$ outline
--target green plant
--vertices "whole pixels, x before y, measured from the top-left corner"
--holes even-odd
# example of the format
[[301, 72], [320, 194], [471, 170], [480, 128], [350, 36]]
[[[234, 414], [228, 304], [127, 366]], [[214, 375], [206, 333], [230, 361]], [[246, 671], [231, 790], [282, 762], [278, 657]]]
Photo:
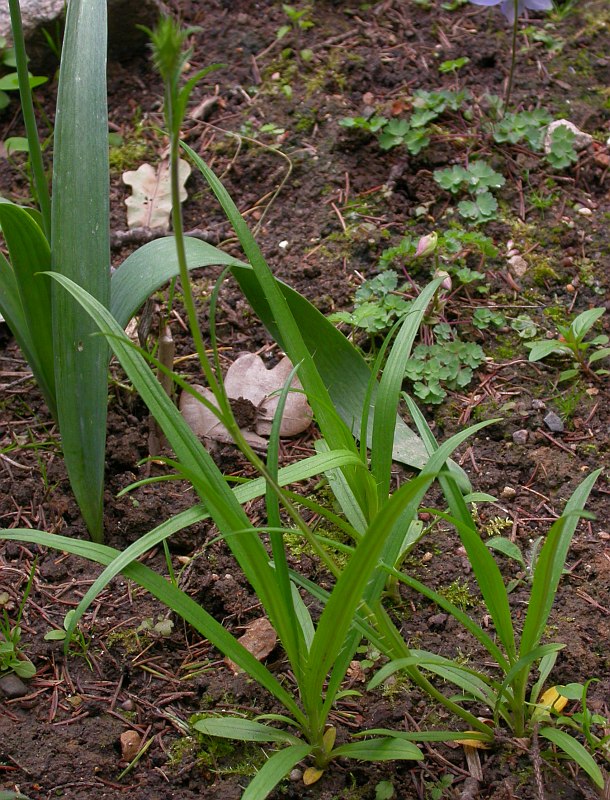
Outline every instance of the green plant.
[[[499, 674], [497, 678], [479, 671], [463, 669], [457, 673], [455, 661], [428, 667], [462, 689], [465, 702], [475, 700], [492, 709], [495, 726], [501, 722], [517, 737], [527, 735], [539, 723], [541, 710], [546, 707], [542, 690], [563, 645], [554, 643], [541, 644], [578, 519], [584, 515], [583, 506], [599, 474], [599, 469], [586, 478], [575, 491], [565, 506], [563, 515], [550, 527], [535, 563], [525, 618], [520, 637], [516, 634], [507, 591], [500, 571], [489, 549], [481, 539], [474, 520], [461, 494], [456, 489], [451, 478], [439, 477], [452, 514], [433, 510], [429, 512], [454, 524], [468, 557], [475, 577], [494, 626], [497, 642], [488, 635], [480, 625], [438, 593], [409, 577], [391, 570], [398, 580], [419, 591], [457, 619], [487, 650]], [[598, 787], [604, 787], [604, 779], [598, 767], [578, 741], [565, 732], [549, 726], [540, 729], [539, 734], [555, 744], [582, 767]], [[394, 660], [380, 670], [369, 686], [377, 686], [394, 672], [409, 665], [408, 659], [394, 656]], [[436, 446], [433, 437], [424, 419], [413, 403], [409, 402], [411, 413], [431, 453]], [[536, 664], [539, 677], [530, 688], [530, 677]], [[391, 648], [382, 647], [382, 651], [391, 656]]]
[[76, 654], [83, 657], [91, 667], [91, 663], [88, 657], [88, 652], [90, 644], [90, 640], [78, 625], [72, 629], [70, 637], [68, 637], [68, 632], [75, 614], [75, 609], [71, 609], [66, 614], [62, 623], [63, 629], [53, 629], [47, 632], [43, 638], [47, 641], [58, 641], [63, 642], [68, 641], [73, 648]]
[[579, 159], [574, 146], [575, 138], [575, 133], [565, 125], [559, 125], [552, 131], [550, 139], [550, 150], [546, 157], [551, 166], [558, 170], [564, 169]]
[[444, 73], [455, 73], [461, 69], [469, 63], [470, 63], [470, 59], [467, 57], [458, 57], [460, 58], [444, 61], [439, 64], [439, 72]]
[[21, 621], [26, 603], [32, 587], [36, 566], [35, 561], [30, 571], [26, 586], [19, 604], [15, 621], [12, 624], [6, 607], [10, 599], [8, 593], [4, 592], [0, 593], [0, 607], [2, 607], [2, 616], [0, 620], [0, 675], [11, 671], [22, 678], [32, 678], [36, 673], [36, 668], [29, 659], [25, 656], [21, 647]]
[[[481, 347], [475, 343], [463, 341], [456, 337], [452, 340], [443, 340], [432, 345], [420, 344], [415, 348], [411, 357], [405, 364], [405, 375], [413, 384], [413, 393], [426, 403], [436, 404], [442, 402], [446, 396], [445, 387], [450, 390], [458, 391], [470, 384], [474, 371], [485, 359], [485, 355]], [[433, 331], [440, 327], [436, 326]]]
[[[9, 104], [10, 100], [7, 92], [19, 90], [19, 85], [18, 74], [16, 70], [16, 57], [14, 48], [7, 48], [7, 43], [5, 38], [0, 36], [0, 70], [4, 71], [8, 70], [5, 74], [0, 77], [0, 109], [4, 108]], [[41, 76], [34, 76], [28, 73], [28, 83], [31, 90], [45, 83], [48, 78]]]
[[473, 314], [472, 321], [475, 327], [481, 330], [485, 330], [492, 326], [499, 328], [506, 325], [506, 320], [503, 314], [491, 308], [486, 307], [476, 308]]
[[557, 325], [558, 339], [539, 340], [525, 344], [530, 348], [529, 361], [539, 361], [553, 354], [570, 357], [574, 359], [573, 367], [560, 373], [559, 381], [568, 380], [578, 376], [581, 372], [597, 380], [608, 374], [608, 369], [593, 367], [597, 362], [610, 356], [610, 347], [606, 347], [609, 341], [609, 337], [603, 333], [588, 340], [584, 339], [605, 312], [605, 308], [594, 308], [581, 313], [568, 325]]
[[531, 111], [511, 112], [506, 113], [500, 120], [493, 125], [493, 137], [496, 142], [515, 144], [525, 141], [533, 150], [538, 151], [542, 149], [545, 129], [552, 120], [551, 116], [545, 109], [539, 108]]
[[343, 127], [360, 130], [376, 135], [381, 149], [388, 150], [403, 145], [413, 155], [420, 153], [429, 143], [429, 130], [427, 126], [447, 110], [456, 111], [469, 96], [465, 90], [455, 91], [442, 89], [432, 92], [417, 90], [413, 93], [412, 102], [413, 112], [409, 118], [397, 118], [390, 120], [382, 116], [374, 115], [370, 117], [343, 118], [338, 123]]
[[282, 39], [292, 29], [302, 31], [310, 29], [315, 24], [311, 18], [312, 6], [306, 6], [300, 9], [288, 4], [282, 4], [282, 8], [289, 20], [289, 24], [281, 26], [276, 33], [276, 39]]
[[507, 592], [510, 593], [525, 580], [531, 584], [543, 539], [539, 536], [532, 540], [525, 554], [516, 542], [504, 536], [496, 535], [486, 541], [487, 547], [497, 551], [517, 562], [523, 571], [507, 584]]
[[580, 710], [562, 713], [565, 703], [558, 707], [557, 703], [551, 708], [551, 712], [557, 715], [556, 724], [575, 731], [584, 739], [589, 752], [594, 753], [598, 752], [610, 761], [610, 723], [603, 715], [594, 713], [588, 708], [587, 697], [588, 691], [591, 684], [599, 681], [595, 677], [586, 681], [585, 684], [573, 683], [564, 686], [560, 685], [555, 687], [559, 697], [580, 703]]
[[490, 190], [502, 187], [505, 182], [504, 177], [495, 171], [485, 161], [472, 161], [467, 168], [458, 165], [433, 172], [434, 180], [444, 189], [454, 194], [467, 189], [475, 197], [471, 200], [462, 200], [458, 205], [458, 210], [463, 217], [470, 220], [475, 224], [480, 224], [495, 218], [495, 213], [498, 207], [497, 201]]
[[[95, 319], [130, 378], [155, 415], [176, 455], [169, 463], [194, 486], [203, 503], [171, 519], [121, 553], [99, 544], [22, 531], [4, 531], [4, 538], [36, 539], [111, 565], [95, 583], [67, 627], [68, 637], [87, 605], [112, 574], [122, 571], [139, 581], [191, 624], [280, 701], [286, 714], [257, 719], [213, 718], [197, 722], [197, 729], [210, 735], [253, 741], [270, 741], [288, 745], [272, 756], [247, 788], [244, 798], [264, 798], [295, 763], [310, 755], [314, 761], [313, 773], [320, 774], [335, 757], [344, 756], [367, 760], [410, 759], [422, 757], [418, 748], [387, 733], [334, 747], [335, 730], [327, 721], [334, 702], [342, 696], [341, 684], [363, 633], [352, 628], [356, 609], [374, 606], [386, 582], [377, 562], [387, 549], [389, 559], [405, 537], [401, 525], [415, 514], [421, 498], [454, 447], [470, 433], [462, 431], [425, 464], [422, 474], [389, 496], [395, 433], [387, 419], [395, 420], [402, 376], [401, 368], [426, 308], [440, 284], [440, 278], [423, 290], [401, 327], [378, 388], [369, 375], [358, 433], [361, 443], [359, 450], [330, 398], [303, 337], [280, 285], [274, 279], [236, 208], [217, 178], [193, 151], [182, 145], [216, 193], [252, 264], [251, 273], [277, 327], [277, 336], [295, 364], [329, 450], [286, 469], [278, 469], [279, 424], [293, 375], [283, 389], [272, 431], [266, 464], [252, 451], [235, 421], [221, 381], [215, 335], [215, 302], [222, 278], [212, 296], [212, 362], [208, 358], [199, 329], [188, 277], [187, 242], [184, 237], [179, 202], [173, 206], [176, 255], [181, 273], [185, 305], [200, 364], [216, 399], [214, 410], [262, 478], [231, 490], [210, 456], [186, 424], [139, 353], [105, 307], [66, 276], [54, 274], [54, 280], [70, 292]], [[296, 679], [298, 694], [291, 693], [224, 628], [175, 585], [134, 561], [138, 555], [191, 521], [211, 516], [258, 596], [279, 637]], [[354, 500], [349, 516], [359, 527], [338, 521], [358, 544], [344, 569], [340, 569], [295, 508], [295, 497], [281, 486], [322, 472], [334, 474], [343, 495]], [[181, 49], [185, 38], [170, 22], [163, 22], [153, 36], [155, 59], [165, 83], [165, 109], [170, 138], [170, 164], [174, 197], [178, 193], [177, 171], [180, 125], [193, 81], [180, 90], [179, 81], [187, 53]], [[282, 537], [287, 527], [305, 538], [336, 581], [322, 614], [315, 626], [288, 570]], [[256, 496], [266, 496], [267, 524], [254, 528], [241, 504]], [[366, 460], [366, 443], [370, 436], [372, 459], [370, 471]], [[369, 430], [369, 408], [376, 391], [375, 413]], [[261, 533], [269, 534], [271, 555], [261, 541]], [[475, 718], [465, 712], [464, 718], [481, 729]], [[274, 724], [289, 725], [301, 737]], [[289, 521], [282, 525], [280, 507]], [[187, 385], [176, 375], [174, 379], [185, 389]]]

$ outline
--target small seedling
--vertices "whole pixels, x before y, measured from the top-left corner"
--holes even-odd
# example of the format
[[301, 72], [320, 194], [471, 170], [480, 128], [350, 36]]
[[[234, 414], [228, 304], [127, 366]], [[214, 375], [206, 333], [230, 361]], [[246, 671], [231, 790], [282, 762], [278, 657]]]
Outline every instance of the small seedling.
[[469, 63], [470, 59], [467, 57], [460, 57], [460, 58], [449, 60], [442, 62], [439, 66], [439, 71], [442, 73], [455, 73]]
[[0, 606], [2, 613], [0, 620], [0, 675], [7, 673], [14, 673], [21, 678], [28, 679], [36, 675], [36, 669], [32, 662], [24, 655], [21, 645], [21, 621], [25, 605], [32, 587], [36, 566], [36, 560], [32, 566], [22, 598], [18, 608], [15, 623], [11, 624], [7, 607], [11, 601], [7, 592], [0, 593]]
[[545, 129], [551, 121], [551, 115], [544, 109], [536, 109], [532, 111], [523, 111], [515, 113], [506, 113], [502, 119], [493, 126], [493, 138], [498, 143], [504, 143], [517, 144], [524, 141], [535, 151], [541, 150], [543, 143]]
[[564, 125], [560, 125], [553, 130], [551, 135], [550, 146], [550, 150], [546, 157], [551, 166], [557, 170], [561, 170], [566, 168], [579, 159], [574, 147], [575, 137], [574, 132]]
[[593, 364], [610, 356], [610, 347], [605, 346], [610, 340], [606, 334], [600, 334], [587, 341], [584, 340], [595, 324], [605, 312], [605, 308], [594, 308], [581, 313], [568, 325], [557, 325], [558, 338], [550, 340], [538, 340], [525, 345], [530, 348], [529, 360], [533, 362], [541, 360], [553, 354], [572, 357], [574, 360], [572, 368], [563, 371], [559, 377], [559, 381], [568, 380], [578, 376], [581, 371], [596, 379], [609, 374], [609, 370], [602, 368], [593, 368]]
[[517, 333], [520, 338], [525, 339], [531, 339], [538, 335], [538, 327], [529, 315], [521, 314], [512, 320], [510, 327]]
[[[74, 630], [70, 642], [76, 654], [82, 656], [87, 662], [91, 669], [92, 665], [88, 657], [88, 652], [90, 644], [90, 639], [84, 633], [79, 625]], [[66, 613], [63, 622], [63, 629], [54, 629], [47, 632], [43, 638], [47, 641], [58, 641], [65, 642], [68, 636], [67, 631], [75, 613], [74, 608]]]
[[460, 166], [434, 171], [434, 179], [441, 187], [455, 194], [464, 189], [473, 192], [483, 192], [490, 189], [501, 188], [505, 183], [505, 178], [494, 170], [485, 161], [473, 161], [466, 169]]
[[[485, 354], [478, 344], [462, 341], [457, 337], [452, 341], [444, 341], [430, 345], [420, 344], [414, 349], [411, 358], [406, 362], [405, 376], [412, 381], [414, 394], [426, 403], [435, 404], [441, 403], [447, 395], [444, 387], [450, 390], [459, 391], [471, 382], [474, 370], [485, 360]], [[434, 331], [441, 327], [435, 326]]]
[[474, 326], [480, 330], [484, 330], [493, 326], [497, 328], [503, 327], [506, 323], [505, 317], [499, 312], [487, 307], [482, 307], [475, 310], [472, 321]]

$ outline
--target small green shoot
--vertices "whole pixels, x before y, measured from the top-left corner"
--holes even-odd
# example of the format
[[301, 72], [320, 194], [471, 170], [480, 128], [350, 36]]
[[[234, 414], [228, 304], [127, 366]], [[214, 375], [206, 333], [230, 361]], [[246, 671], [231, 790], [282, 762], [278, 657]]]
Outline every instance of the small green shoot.
[[537, 340], [526, 344], [530, 349], [529, 361], [534, 362], [544, 359], [551, 355], [567, 356], [574, 359], [572, 368], [563, 371], [559, 377], [559, 381], [570, 380], [582, 373], [597, 380], [609, 374], [608, 369], [595, 366], [599, 361], [604, 360], [610, 356], [610, 347], [606, 346], [610, 340], [606, 334], [600, 334], [586, 341], [585, 338], [605, 312], [605, 308], [594, 308], [581, 313], [568, 325], [557, 325], [558, 339]]
[[34, 561], [27, 580], [26, 586], [19, 604], [15, 621], [11, 623], [7, 609], [10, 602], [10, 598], [7, 592], [0, 592], [0, 606], [2, 613], [0, 620], [0, 675], [7, 673], [15, 673], [18, 677], [26, 679], [32, 678], [36, 673], [36, 668], [30, 660], [24, 655], [21, 645], [21, 621], [26, 603], [32, 587], [36, 568], [36, 561]]

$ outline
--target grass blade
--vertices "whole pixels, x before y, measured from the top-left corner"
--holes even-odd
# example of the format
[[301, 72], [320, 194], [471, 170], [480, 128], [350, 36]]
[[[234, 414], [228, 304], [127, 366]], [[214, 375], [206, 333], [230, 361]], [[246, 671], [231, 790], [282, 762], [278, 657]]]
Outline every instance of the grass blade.
[[564, 731], [550, 727], [544, 727], [539, 730], [539, 735], [545, 738], [557, 746], [587, 773], [595, 785], [604, 790], [605, 783], [603, 775], [600, 769], [588, 751], [573, 737]]
[[[303, 722], [303, 715], [290, 693], [282, 686], [268, 669], [263, 665], [218, 622], [184, 592], [175, 587], [164, 578], [142, 564], [135, 562], [125, 567], [123, 574], [144, 588], [188, 622], [203, 636], [244, 670], [252, 678], [277, 698], [294, 717], [298, 725]], [[104, 545], [29, 529], [0, 530], [0, 539], [34, 543], [73, 554], [104, 565], [109, 565], [120, 555], [120, 551]]]
[[443, 279], [436, 279], [426, 286], [411, 306], [399, 330], [389, 355], [379, 385], [374, 412], [371, 451], [371, 470], [377, 482], [379, 500], [382, 504], [389, 494], [390, 488], [394, 433], [390, 421], [396, 419], [400, 393], [405, 373], [405, 363], [409, 357], [412, 345], [418, 332], [427, 307]]
[[343, 756], [364, 761], [420, 760], [424, 758], [423, 754], [417, 746], [411, 742], [397, 737], [389, 736], [384, 738], [370, 739], [365, 741], [353, 742], [342, 745], [333, 750], [333, 756]]
[[300, 744], [301, 740], [289, 732], [255, 721], [238, 717], [231, 716], [229, 717], [211, 717], [198, 720], [193, 727], [200, 732], [207, 735], [243, 741], [268, 742], [277, 742], [295, 744]]
[[[106, 0], [71, 0], [68, 7], [60, 70], [54, 143], [51, 243], [53, 269], [84, 287], [104, 306], [108, 306], [110, 297], [109, 186], [106, 74]], [[92, 538], [99, 542], [103, 537], [103, 481], [107, 402], [107, 374], [108, 348], [104, 338], [90, 336], [97, 328], [88, 315], [61, 287], [54, 285], [51, 289], [53, 313], [53, 337], [58, 417], [65, 461], [73, 490]]]
[[254, 777], [242, 795], [242, 800], [264, 800], [276, 786], [292, 769], [298, 763], [311, 753], [312, 747], [306, 744], [299, 744], [282, 749], [274, 753]]
[[585, 505], [590, 492], [602, 470], [596, 470], [577, 487], [565, 507], [562, 517], [553, 524], [547, 536], [536, 565], [527, 613], [520, 644], [520, 654], [525, 655], [536, 646], [544, 630], [556, 593], [565, 563], [570, 544], [580, 516], [579, 512]]

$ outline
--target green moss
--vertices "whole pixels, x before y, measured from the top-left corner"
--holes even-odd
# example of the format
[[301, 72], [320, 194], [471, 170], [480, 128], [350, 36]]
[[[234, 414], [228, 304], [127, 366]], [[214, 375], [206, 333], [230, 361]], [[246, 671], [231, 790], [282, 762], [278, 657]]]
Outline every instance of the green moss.
[[478, 600], [472, 593], [466, 581], [462, 581], [457, 578], [454, 582], [447, 586], [439, 589], [439, 593], [449, 601], [463, 611], [478, 604]]
[[543, 262], [535, 265], [532, 271], [532, 279], [536, 286], [543, 287], [548, 283], [558, 283], [561, 279], [558, 273], [547, 263]]
[[111, 171], [121, 173], [127, 170], [136, 169], [147, 159], [150, 150], [149, 145], [146, 141], [136, 136], [129, 136], [119, 145], [110, 147], [109, 152], [109, 163]]

